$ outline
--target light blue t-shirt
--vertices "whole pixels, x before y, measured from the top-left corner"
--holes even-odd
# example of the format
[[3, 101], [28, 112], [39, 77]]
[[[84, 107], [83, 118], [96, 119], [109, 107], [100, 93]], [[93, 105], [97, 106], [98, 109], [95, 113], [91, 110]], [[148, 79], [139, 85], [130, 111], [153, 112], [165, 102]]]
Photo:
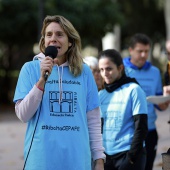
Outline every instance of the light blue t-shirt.
[[101, 116], [104, 120], [103, 129], [103, 143], [105, 150], [105, 151], [108, 155], [112, 155], [125, 151], [129, 150], [131, 145], [135, 128], [133, 115], [143, 114], [147, 114], [147, 106], [145, 93], [143, 91], [140, 87], [140, 86], [134, 83], [127, 83], [129, 84], [122, 85], [122, 86], [111, 93], [107, 92], [105, 89], [100, 91], [99, 92], [99, 97], [101, 104], [100, 109], [101, 107]]
[[[146, 96], [149, 96], [162, 95], [162, 81], [159, 69], [153, 66], [148, 62], [146, 62], [144, 66], [140, 69], [139, 69], [130, 62], [130, 58], [126, 58], [122, 61], [124, 61], [126, 75], [128, 76], [136, 79], [146, 94]], [[154, 105], [154, 104], [147, 102], [148, 108], [148, 128], [149, 130], [153, 130], [156, 129], [156, 125], [155, 124], [157, 117], [156, 111]]]
[[[26, 170], [87, 170], [91, 169], [91, 156], [86, 112], [94, 109], [99, 106], [98, 94], [97, 89], [91, 70], [87, 65], [83, 65], [83, 69], [82, 74], [75, 78], [69, 71], [68, 66], [63, 67], [62, 85], [62, 100], [60, 105], [59, 102], [59, 96], [58, 70], [56, 66], [54, 66], [51, 74], [46, 83], [41, 109], [40, 106], [35, 114], [28, 123], [25, 140], [24, 157], [26, 158], [37, 119], [39, 113], [40, 115], [32, 146], [28, 158], [26, 165]], [[14, 102], [25, 97], [33, 87], [39, 79], [40, 75], [40, 61], [35, 61], [27, 62], [22, 68], [19, 77], [14, 98]], [[62, 68], [59, 67], [61, 73]]]

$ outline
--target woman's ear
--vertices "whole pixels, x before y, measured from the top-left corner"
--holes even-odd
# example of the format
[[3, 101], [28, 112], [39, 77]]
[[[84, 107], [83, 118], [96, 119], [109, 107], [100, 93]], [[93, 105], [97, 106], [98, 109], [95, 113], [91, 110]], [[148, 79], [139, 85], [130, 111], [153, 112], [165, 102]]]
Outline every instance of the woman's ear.
[[124, 65], [122, 63], [119, 67], [120, 72], [122, 72], [124, 69]]

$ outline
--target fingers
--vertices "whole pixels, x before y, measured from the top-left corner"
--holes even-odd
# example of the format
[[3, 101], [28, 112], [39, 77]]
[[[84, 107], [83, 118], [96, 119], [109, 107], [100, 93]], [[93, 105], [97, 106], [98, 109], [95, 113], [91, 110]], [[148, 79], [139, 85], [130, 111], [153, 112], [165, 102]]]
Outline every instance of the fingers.
[[163, 95], [166, 96], [170, 95], [170, 85], [166, 86], [164, 86], [163, 89]]
[[44, 57], [46, 58], [42, 61], [40, 66], [41, 70], [41, 77], [44, 77], [45, 73], [48, 72], [50, 74], [52, 70], [53, 64], [53, 59], [50, 57]]
[[162, 103], [158, 105], [161, 110], [166, 110], [167, 109], [169, 105], [169, 101]]

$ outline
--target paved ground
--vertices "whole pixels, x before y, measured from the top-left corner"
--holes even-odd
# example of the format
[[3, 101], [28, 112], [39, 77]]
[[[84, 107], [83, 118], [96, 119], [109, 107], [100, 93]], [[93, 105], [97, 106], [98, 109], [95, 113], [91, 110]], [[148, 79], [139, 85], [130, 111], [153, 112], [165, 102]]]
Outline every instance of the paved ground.
[[166, 111], [162, 112], [157, 112], [158, 118], [156, 123], [159, 137], [158, 145], [157, 156], [155, 161], [155, 165], [153, 170], [162, 170], [162, 155], [160, 154], [164, 153], [168, 152], [167, 151], [170, 147], [170, 124], [167, 123], [170, 118], [170, 106]]
[[[23, 145], [26, 126], [26, 124], [21, 123], [16, 116], [14, 112], [14, 109], [10, 107], [6, 108], [3, 107], [0, 111], [0, 170], [22, 170], [24, 162], [23, 161]], [[158, 149], [157, 156], [155, 161], [155, 165], [153, 170], [161, 170], [162, 168], [162, 158], [161, 153], [167, 152], [167, 151], [170, 146], [170, 126], [167, 122], [170, 118], [170, 108], [165, 112], [158, 112], [158, 118], [157, 123], [159, 138]]]
[[22, 170], [23, 164], [23, 151], [24, 137], [26, 126], [26, 124], [21, 123], [16, 116], [12, 107], [6, 108], [6, 107], [1, 110], [0, 111], [0, 170]]

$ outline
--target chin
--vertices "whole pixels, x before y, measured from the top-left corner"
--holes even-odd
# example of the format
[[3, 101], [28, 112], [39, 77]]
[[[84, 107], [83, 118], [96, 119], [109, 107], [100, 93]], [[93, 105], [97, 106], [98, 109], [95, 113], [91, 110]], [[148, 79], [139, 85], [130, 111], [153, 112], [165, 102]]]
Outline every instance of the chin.
[[111, 82], [109, 81], [105, 81], [106, 84], [111, 84]]

